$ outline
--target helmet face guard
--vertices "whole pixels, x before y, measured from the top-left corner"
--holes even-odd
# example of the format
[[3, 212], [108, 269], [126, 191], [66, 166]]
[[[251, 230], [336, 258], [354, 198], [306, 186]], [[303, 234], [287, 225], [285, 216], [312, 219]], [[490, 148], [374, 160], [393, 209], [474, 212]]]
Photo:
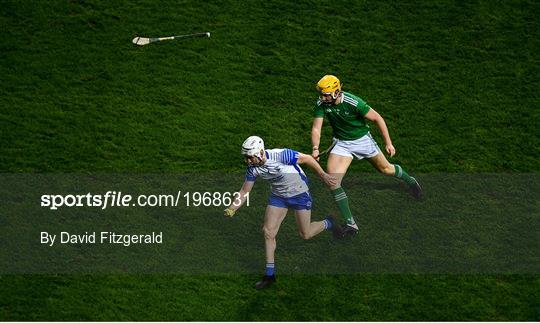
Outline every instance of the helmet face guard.
[[265, 159], [260, 157], [261, 156], [249, 156], [245, 155], [244, 157], [245, 163], [249, 166], [260, 166], [264, 165], [265, 161]]
[[[330, 103], [338, 98], [341, 91], [335, 90], [337, 91], [325, 93], [327, 92], [321, 92], [319, 95], [319, 99], [324, 102]], [[332, 101], [327, 100], [326, 97], [331, 97], [332, 99]]]

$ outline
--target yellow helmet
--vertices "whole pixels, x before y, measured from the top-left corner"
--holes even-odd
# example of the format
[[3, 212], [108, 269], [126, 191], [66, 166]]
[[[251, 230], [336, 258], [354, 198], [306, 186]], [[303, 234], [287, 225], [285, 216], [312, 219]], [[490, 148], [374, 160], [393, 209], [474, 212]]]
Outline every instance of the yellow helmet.
[[318, 82], [316, 87], [317, 87], [318, 92], [322, 94], [332, 94], [332, 97], [336, 100], [337, 96], [341, 90], [341, 85], [339, 80], [336, 76], [330, 75], [325, 75], [325, 76], [321, 78]]

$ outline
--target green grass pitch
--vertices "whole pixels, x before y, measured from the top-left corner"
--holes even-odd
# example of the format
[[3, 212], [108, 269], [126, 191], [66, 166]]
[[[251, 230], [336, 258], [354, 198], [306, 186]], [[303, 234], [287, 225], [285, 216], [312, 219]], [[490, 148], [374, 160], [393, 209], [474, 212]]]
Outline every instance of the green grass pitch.
[[[54, 1], [6, 0], [0, 7], [0, 23], [4, 32], [0, 47], [0, 173], [200, 174], [241, 172], [243, 168], [238, 146], [252, 133], [264, 137], [269, 147], [288, 147], [309, 152], [312, 109], [316, 99], [315, 82], [325, 74], [336, 74], [344, 84], [344, 89], [361, 97], [385, 117], [398, 154], [393, 160], [415, 174], [531, 174], [530, 201], [519, 210], [530, 210], [531, 224], [539, 223], [537, 174], [540, 167], [540, 19], [540, 2], [523, 0], [491, 1], [433, 1], [401, 2], [371, 1], [129, 1], [76, 0]], [[181, 320], [372, 321], [387, 320], [540, 321], [540, 277], [537, 272], [522, 274], [487, 273], [483, 274], [424, 273], [284, 274], [270, 291], [256, 292], [252, 287], [259, 274], [172, 274], [28, 275], [0, 273], [0, 320]], [[166, 41], [141, 47], [131, 44], [133, 36], [155, 37], [211, 31], [211, 38]], [[349, 171], [351, 179], [374, 172], [367, 162], [356, 162]], [[380, 191], [374, 183], [366, 194], [381, 194], [377, 199], [406, 197], [393, 189]], [[365, 213], [357, 216], [369, 228], [381, 224], [369, 216], [377, 205], [368, 204]], [[213, 247], [227, 256], [231, 249], [222, 244]], [[363, 200], [360, 192], [352, 191], [351, 202]], [[328, 143], [331, 130], [325, 126], [323, 140]], [[466, 204], [456, 209], [467, 214]], [[252, 223], [254, 237], [259, 223]], [[425, 202], [418, 207], [437, 207]], [[284, 224], [290, 232], [294, 222]], [[360, 244], [362, 237], [349, 243]], [[0, 213], [0, 226], [6, 219]]]

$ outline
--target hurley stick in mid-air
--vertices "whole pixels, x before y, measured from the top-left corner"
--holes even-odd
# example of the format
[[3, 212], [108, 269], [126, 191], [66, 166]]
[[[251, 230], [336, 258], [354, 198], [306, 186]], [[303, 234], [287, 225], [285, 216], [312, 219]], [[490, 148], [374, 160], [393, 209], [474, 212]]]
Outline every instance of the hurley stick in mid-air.
[[206, 37], [210, 37], [210, 32], [205, 32], [203, 33], [196, 33], [192, 34], [180, 35], [164, 37], [151, 38], [143, 37], [136, 37], [132, 40], [133, 44], [140, 45], [138, 46], [143, 46], [154, 42], [158, 42], [166, 40], [182, 39], [187, 38]]

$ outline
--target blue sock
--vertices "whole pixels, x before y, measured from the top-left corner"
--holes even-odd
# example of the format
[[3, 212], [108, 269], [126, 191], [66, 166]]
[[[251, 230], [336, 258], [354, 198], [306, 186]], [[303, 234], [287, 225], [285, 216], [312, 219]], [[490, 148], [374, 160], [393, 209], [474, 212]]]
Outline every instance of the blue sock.
[[331, 221], [328, 219], [324, 219], [323, 222], [325, 230], [329, 230], [332, 229], [332, 221]]
[[264, 273], [268, 276], [273, 276], [275, 272], [275, 264], [273, 263], [267, 263], [266, 266], [266, 273]]

